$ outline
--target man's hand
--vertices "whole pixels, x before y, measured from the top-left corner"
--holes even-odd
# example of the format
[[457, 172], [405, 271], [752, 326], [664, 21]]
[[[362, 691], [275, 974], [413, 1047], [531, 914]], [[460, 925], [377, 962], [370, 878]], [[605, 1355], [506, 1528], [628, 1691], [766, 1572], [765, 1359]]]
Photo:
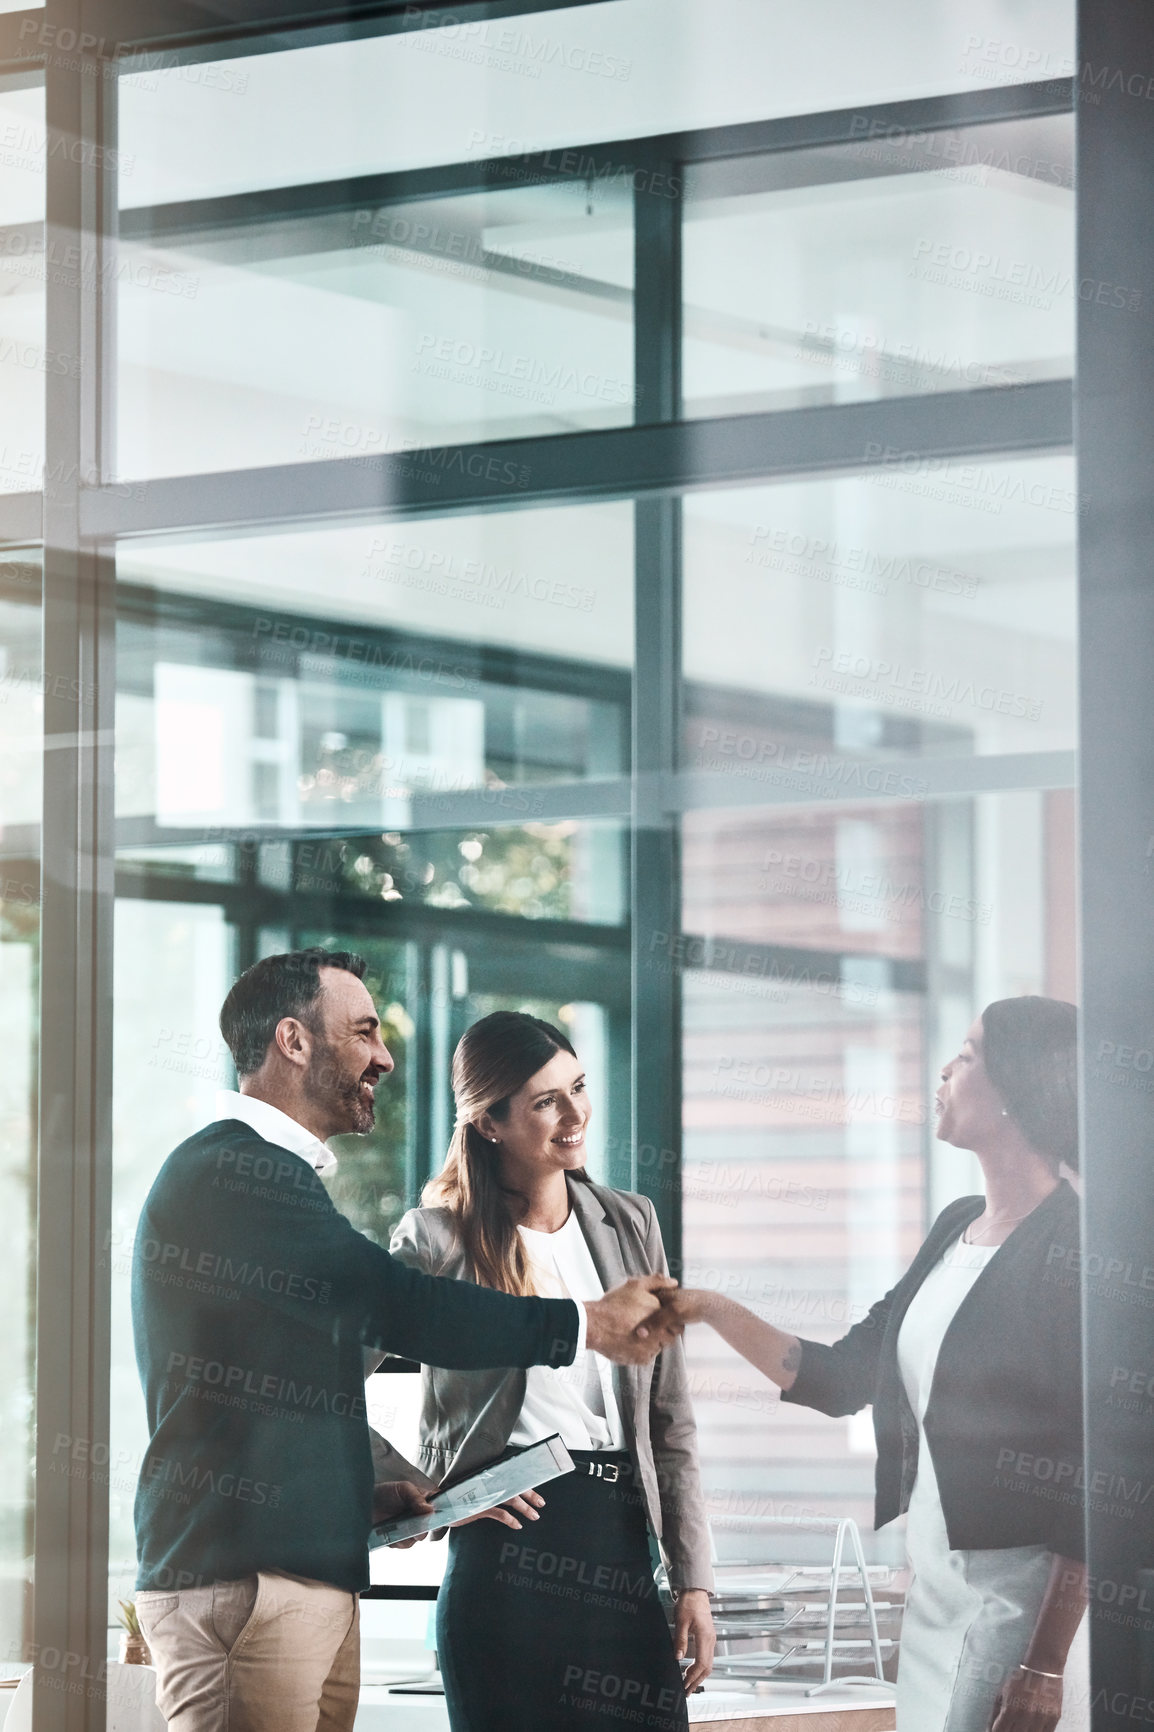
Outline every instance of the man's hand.
[[679, 1661], [688, 1658], [692, 1661], [683, 1678], [685, 1694], [691, 1695], [709, 1675], [713, 1666], [716, 1638], [709, 1597], [705, 1590], [691, 1589], [680, 1592], [676, 1599], [674, 1637], [675, 1653]]
[[[416, 1515], [432, 1515], [434, 1511], [426, 1493], [409, 1481], [380, 1482], [374, 1486], [373, 1501], [373, 1525], [400, 1518]], [[393, 1549], [407, 1549], [424, 1536], [418, 1535], [411, 1538], [395, 1542]]]
[[659, 1294], [674, 1290], [678, 1284], [666, 1275], [652, 1274], [630, 1279], [611, 1290], [599, 1301], [587, 1302], [587, 1347], [616, 1362], [624, 1364], [646, 1364], [682, 1333], [682, 1324], [662, 1309]]

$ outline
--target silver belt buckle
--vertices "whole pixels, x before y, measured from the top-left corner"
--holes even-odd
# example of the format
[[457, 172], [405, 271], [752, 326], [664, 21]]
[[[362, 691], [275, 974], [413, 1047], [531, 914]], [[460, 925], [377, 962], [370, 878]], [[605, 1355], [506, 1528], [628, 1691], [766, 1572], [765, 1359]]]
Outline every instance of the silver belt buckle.
[[607, 1482], [612, 1484], [617, 1483], [620, 1477], [620, 1464], [613, 1462], [598, 1465], [599, 1477], [603, 1477]]

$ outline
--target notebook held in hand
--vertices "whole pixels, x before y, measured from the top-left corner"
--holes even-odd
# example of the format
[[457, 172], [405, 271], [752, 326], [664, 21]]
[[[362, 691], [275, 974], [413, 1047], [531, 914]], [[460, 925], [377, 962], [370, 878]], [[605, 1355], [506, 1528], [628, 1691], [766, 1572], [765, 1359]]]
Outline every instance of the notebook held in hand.
[[485, 1512], [551, 1480], [573, 1471], [574, 1462], [558, 1433], [544, 1440], [491, 1463], [449, 1487], [442, 1487], [430, 1496], [435, 1513], [396, 1518], [375, 1526], [370, 1533], [370, 1547], [389, 1545], [449, 1526]]

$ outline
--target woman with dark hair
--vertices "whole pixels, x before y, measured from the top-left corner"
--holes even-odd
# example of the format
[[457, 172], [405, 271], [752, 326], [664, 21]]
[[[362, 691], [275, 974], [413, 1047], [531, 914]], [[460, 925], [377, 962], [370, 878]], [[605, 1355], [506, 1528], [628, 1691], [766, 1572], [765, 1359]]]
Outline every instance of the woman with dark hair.
[[[438, 1650], [453, 1732], [565, 1732], [604, 1727], [606, 1713], [655, 1732], [677, 1732], [688, 1725], [685, 1697], [709, 1671], [713, 1652], [710, 1552], [682, 1343], [676, 1339], [652, 1364], [619, 1373], [579, 1342], [574, 1364], [557, 1370], [461, 1372], [425, 1367], [420, 1466], [436, 1482], [460, 1477], [501, 1456], [559, 1433], [576, 1462], [575, 1472], [450, 1535], [449, 1558], [437, 1605]], [[627, 1276], [668, 1271], [651, 1201], [594, 1184], [585, 1176], [585, 1133], [591, 1111], [583, 1070], [568, 1038], [552, 1024], [521, 1013], [497, 1012], [469, 1027], [456, 1049], [451, 1073], [458, 1117], [445, 1165], [394, 1232], [391, 1252], [414, 1266], [512, 1293], [594, 1299]], [[650, 1536], [663, 1552], [676, 1605], [674, 1635], [670, 1633], [655, 1585]], [[677, 1661], [690, 1655], [684, 1680]]]
[[844, 1416], [872, 1403], [877, 1449], [875, 1526], [908, 1511], [906, 1543], [912, 1575], [904, 1616], [897, 1688], [897, 1732], [1051, 1732], [1089, 1726], [1087, 1690], [1072, 1691], [1063, 1714], [1063, 1673], [1085, 1607], [1078, 1198], [1061, 1171], [1077, 1162], [1076, 1013], [1073, 1006], [1037, 996], [991, 1003], [971, 1027], [959, 1054], [944, 1067], [937, 1097], [937, 1138], [979, 1156], [986, 1194], [955, 1200], [940, 1214], [907, 1273], [844, 1338], [830, 1345], [798, 1339], [718, 1294], [678, 1289], [666, 1301], [682, 1322], [706, 1321], [782, 1390], [782, 1399]]

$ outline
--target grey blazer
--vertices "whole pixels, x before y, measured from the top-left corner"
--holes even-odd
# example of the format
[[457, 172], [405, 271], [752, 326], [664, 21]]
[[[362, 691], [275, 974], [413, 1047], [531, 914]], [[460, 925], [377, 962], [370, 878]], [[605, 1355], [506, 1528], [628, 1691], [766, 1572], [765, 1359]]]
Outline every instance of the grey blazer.
[[[695, 1424], [690, 1400], [683, 1345], [679, 1341], [646, 1366], [614, 1367], [615, 1388], [628, 1449], [638, 1470], [649, 1523], [660, 1544], [673, 1590], [712, 1589], [711, 1544], [700, 1483]], [[526, 1372], [522, 1369], [458, 1371], [425, 1366], [420, 1467], [434, 1481], [469, 1472], [500, 1455], [507, 1445], [526, 1396]], [[653, 1204], [644, 1196], [603, 1188], [582, 1177], [567, 1175], [570, 1200], [606, 1290], [633, 1275], [668, 1271]], [[450, 1213], [442, 1208], [417, 1208], [406, 1213], [393, 1234], [390, 1250], [400, 1260], [427, 1273], [472, 1280]], [[382, 1460], [377, 1478], [391, 1472]]]

